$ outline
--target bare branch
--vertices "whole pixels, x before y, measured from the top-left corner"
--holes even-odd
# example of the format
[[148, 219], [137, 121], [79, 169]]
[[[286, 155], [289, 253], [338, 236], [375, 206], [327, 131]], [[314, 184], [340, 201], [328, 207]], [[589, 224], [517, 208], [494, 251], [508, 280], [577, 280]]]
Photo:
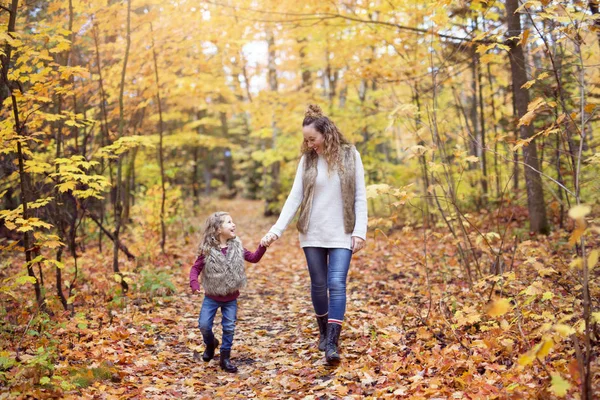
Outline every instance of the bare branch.
[[236, 15], [237, 18], [258, 22], [277, 23], [295, 23], [303, 21], [337, 19], [342, 19], [360, 23], [380, 25], [424, 34], [430, 34], [432, 33], [438, 37], [454, 41], [480, 43], [497, 43], [494, 41], [482, 39], [478, 40], [468, 37], [463, 38], [441, 33], [436, 33], [426, 29], [407, 26], [385, 21], [367, 20], [347, 15], [331, 13], [294, 13], [273, 11], [244, 7], [232, 6], [209, 0], [204, 2], [219, 7], [251, 12], [269, 15], [277, 15], [287, 17], [297, 17], [293, 19], [255, 19]]

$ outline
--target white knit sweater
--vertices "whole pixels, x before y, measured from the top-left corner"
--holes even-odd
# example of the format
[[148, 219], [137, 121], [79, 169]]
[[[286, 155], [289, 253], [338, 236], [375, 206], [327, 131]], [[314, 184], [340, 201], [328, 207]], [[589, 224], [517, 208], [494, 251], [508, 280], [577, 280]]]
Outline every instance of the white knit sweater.
[[[354, 231], [350, 234], [345, 233], [344, 228], [342, 193], [338, 172], [328, 173], [328, 165], [324, 157], [320, 155], [318, 157], [316, 182], [308, 229], [305, 234], [299, 233], [301, 247], [345, 248], [352, 249], [352, 236], [356, 236], [366, 240], [367, 224], [367, 209], [366, 192], [364, 176], [364, 170], [359, 152], [355, 150], [356, 154], [355, 172], [356, 176], [355, 215], [356, 217]], [[283, 233], [295, 215], [301, 203], [303, 196], [303, 182], [304, 155], [299, 163], [292, 188], [278, 219], [269, 232], [281, 237]]]

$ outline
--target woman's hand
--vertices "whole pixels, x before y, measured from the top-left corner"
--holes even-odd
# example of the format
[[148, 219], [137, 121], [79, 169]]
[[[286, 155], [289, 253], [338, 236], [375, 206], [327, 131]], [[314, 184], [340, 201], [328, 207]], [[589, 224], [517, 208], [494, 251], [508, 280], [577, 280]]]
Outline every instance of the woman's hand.
[[352, 252], [353, 254], [358, 252], [359, 251], [364, 247], [366, 242], [361, 238], [356, 236], [352, 236]]
[[268, 247], [275, 241], [279, 238], [278, 236], [272, 233], [267, 233], [261, 240], [260, 244], [264, 247]]

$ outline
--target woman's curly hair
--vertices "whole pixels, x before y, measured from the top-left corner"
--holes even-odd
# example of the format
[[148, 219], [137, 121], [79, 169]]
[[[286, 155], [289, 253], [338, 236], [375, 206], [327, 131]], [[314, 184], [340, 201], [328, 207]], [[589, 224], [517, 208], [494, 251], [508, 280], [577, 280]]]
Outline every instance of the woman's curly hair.
[[[310, 104], [306, 110], [302, 126], [311, 126], [324, 137], [323, 154], [329, 166], [339, 170], [343, 169], [341, 151], [342, 146], [350, 144], [337, 127], [328, 117], [324, 115], [322, 110], [318, 105]], [[303, 140], [301, 147], [302, 154], [310, 153], [311, 149], [308, 146], [307, 142]]]
[[219, 237], [219, 230], [223, 224], [223, 217], [231, 214], [221, 211], [217, 211], [219, 212], [215, 212], [208, 217], [205, 223], [202, 239], [199, 245], [198, 250], [198, 255], [207, 255], [211, 249], [219, 249], [220, 245]]

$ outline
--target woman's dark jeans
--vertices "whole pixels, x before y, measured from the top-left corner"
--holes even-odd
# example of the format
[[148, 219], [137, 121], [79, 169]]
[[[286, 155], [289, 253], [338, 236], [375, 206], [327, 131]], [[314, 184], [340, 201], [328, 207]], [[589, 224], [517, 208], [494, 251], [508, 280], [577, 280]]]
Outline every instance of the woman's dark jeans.
[[311, 297], [316, 315], [323, 315], [329, 313], [329, 322], [336, 322], [341, 324], [344, 318], [346, 306], [346, 282], [350, 264], [352, 253], [350, 249], [335, 248], [303, 247], [306, 258], [311, 280]]

